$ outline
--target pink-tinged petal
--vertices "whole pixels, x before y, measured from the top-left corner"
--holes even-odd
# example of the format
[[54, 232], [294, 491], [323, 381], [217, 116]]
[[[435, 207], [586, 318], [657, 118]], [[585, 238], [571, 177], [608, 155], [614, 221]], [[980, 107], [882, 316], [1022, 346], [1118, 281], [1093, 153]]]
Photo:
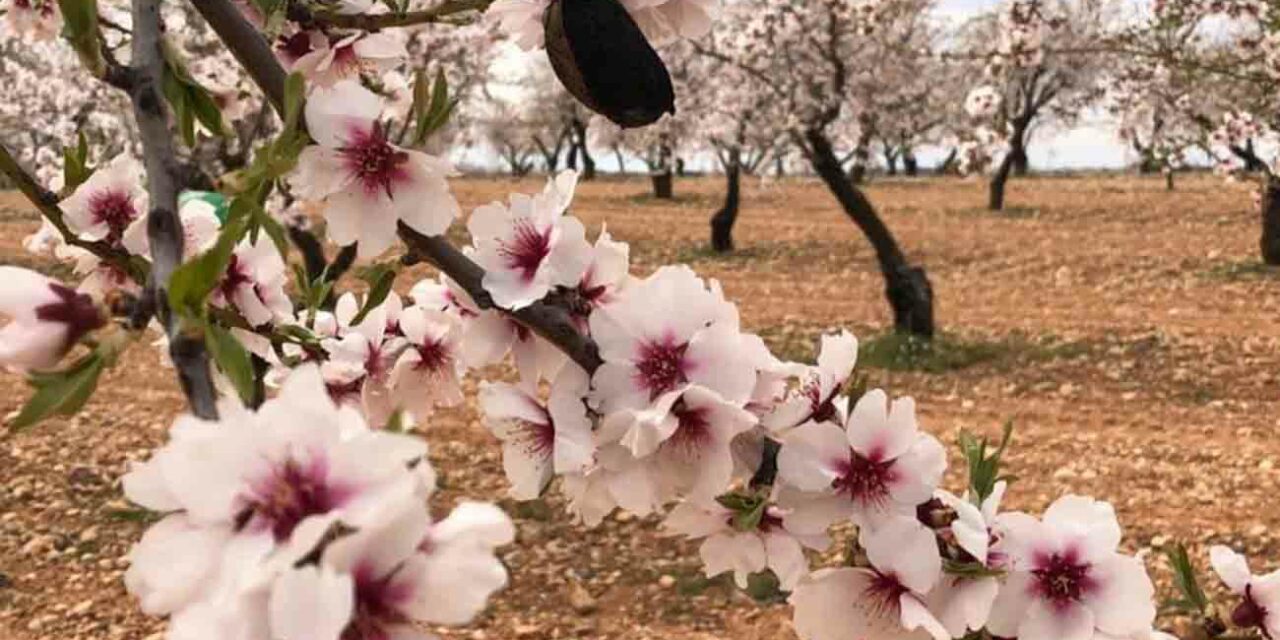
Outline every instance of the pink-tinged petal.
[[501, 314], [493, 311], [483, 312], [476, 318], [466, 324], [461, 345], [463, 360], [470, 367], [479, 367], [498, 362], [506, 355], [516, 338], [515, 331], [510, 320]]
[[461, 501], [447, 517], [437, 523], [432, 529], [429, 536], [432, 545], [448, 546], [452, 549], [460, 547], [490, 551], [494, 548], [511, 543], [515, 537], [515, 528], [510, 518], [499, 508], [493, 504], [470, 501]]
[[481, 553], [434, 553], [415, 557], [405, 570], [414, 580], [415, 592], [420, 595], [408, 608], [413, 619], [441, 625], [465, 625], [482, 611], [489, 597], [507, 584], [507, 573], [501, 562], [487, 551]]
[[354, 582], [350, 575], [336, 573], [325, 567], [307, 566], [286, 572], [275, 581], [270, 601], [270, 614], [273, 636], [282, 640], [338, 640], [354, 613]]
[[864, 569], [852, 568], [820, 569], [799, 581], [789, 600], [793, 608], [793, 625], [800, 640], [922, 640], [930, 637], [924, 631], [908, 631], [902, 627], [897, 607], [887, 606], [873, 598], [867, 598], [866, 593], [872, 585], [872, 573]]
[[1086, 596], [1086, 603], [1093, 612], [1094, 623], [1099, 630], [1118, 636], [1133, 636], [1151, 628], [1155, 619], [1154, 586], [1141, 560], [1137, 558], [1113, 554], [1109, 560], [1095, 561], [1091, 567], [1091, 574], [1096, 573], [1096, 580], [1099, 586], [1098, 591]]
[[224, 547], [233, 535], [229, 526], [210, 527], [193, 523], [183, 514], [172, 514], [148, 529], [129, 554], [130, 565], [124, 576], [124, 582], [130, 593], [139, 599], [140, 608], [149, 615], [167, 615], [185, 606], [198, 596], [216, 572], [218, 560]]
[[1017, 636], [1018, 640], [1091, 640], [1094, 636], [1094, 616], [1090, 609], [1079, 604], [1070, 604], [1064, 607], [1059, 607], [1041, 600], [1037, 600], [1032, 602], [1027, 610], [1025, 618], [1018, 627]]
[[650, 403], [650, 393], [648, 389], [636, 384], [633, 368], [625, 364], [605, 361], [593, 374], [593, 389], [590, 397], [604, 414], [616, 411], [641, 409]]
[[[396, 221], [394, 204], [382, 194], [376, 194], [372, 197], [361, 189], [348, 189], [330, 197], [325, 212], [326, 221], [330, 226], [329, 232], [332, 240], [339, 244], [345, 244], [335, 236], [337, 230], [332, 228], [334, 224], [355, 226], [358, 241], [357, 255], [360, 260], [374, 259], [393, 246], [396, 240]], [[342, 230], [348, 230], [349, 226]]]
[[868, 392], [856, 403], [849, 417], [847, 427], [849, 444], [864, 457], [877, 462], [891, 460], [904, 454], [915, 443], [918, 432], [915, 417], [915, 404], [911, 398], [901, 398], [894, 400], [890, 408], [887, 396], [882, 390], [876, 389]]
[[924, 594], [931, 590], [941, 577], [942, 567], [941, 558], [934, 533], [914, 518], [906, 517], [896, 517], [888, 520], [874, 530], [862, 529], [859, 533], [859, 541], [865, 549], [872, 566], [882, 574], [892, 575], [905, 587], [918, 594]]
[[918, 434], [914, 445], [894, 461], [893, 467], [894, 477], [889, 483], [889, 491], [895, 502], [910, 507], [926, 502], [932, 495], [939, 483], [946, 468], [947, 463], [945, 450], [937, 440], [928, 434]]
[[[511, 384], [482, 382], [479, 391], [479, 398], [483, 415], [487, 420], [500, 421], [521, 421], [542, 424], [548, 424], [548, 415], [535, 399], [519, 388]], [[506, 431], [501, 431], [495, 422], [495, 435], [501, 438], [505, 437]]]
[[330, 88], [314, 90], [309, 96], [304, 109], [308, 132], [317, 143], [325, 147], [338, 148], [346, 144], [352, 126], [371, 126], [381, 113], [382, 101], [377, 95], [366, 89], [355, 80], [341, 81]]
[[784, 591], [792, 591], [797, 583], [809, 572], [809, 564], [799, 540], [786, 533], [771, 532], [763, 535], [768, 566], [778, 578], [780, 588]]
[[630, 360], [634, 355], [637, 338], [632, 333], [622, 309], [615, 310], [610, 306], [606, 306], [592, 313], [589, 319], [590, 333], [599, 346], [601, 358], [608, 362], [620, 362]]
[[1005, 579], [993, 604], [986, 625], [991, 634], [998, 637], [1011, 638], [1018, 637], [1020, 625], [1026, 617], [1033, 600], [1033, 589], [1032, 580], [1029, 573], [1021, 572], [1013, 572]]
[[634, 457], [641, 458], [652, 455], [661, 445], [675, 433], [680, 424], [679, 418], [671, 412], [671, 408], [684, 393], [686, 388], [680, 388], [658, 397], [650, 407], [637, 411], [616, 411], [608, 414], [604, 417], [599, 436], [603, 442], [616, 442], [627, 449]]
[[0, 314], [16, 320], [34, 319], [36, 306], [57, 301], [51, 286], [58, 282], [35, 271], [13, 266], [0, 265], [0, 282], [4, 282], [4, 286], [0, 288]]
[[502, 236], [511, 225], [511, 215], [501, 202], [493, 202], [476, 208], [467, 222], [467, 230], [473, 239], [488, 241]]
[[1243, 594], [1252, 577], [1246, 558], [1225, 546], [1215, 545], [1209, 549], [1211, 566], [1223, 583], [1234, 593]]
[[444, 171], [447, 165], [441, 166], [438, 160], [418, 151], [409, 151], [408, 167], [409, 175], [407, 181], [396, 184], [393, 198], [397, 217], [410, 227], [424, 235], [433, 236], [443, 234], [461, 213], [461, 209], [449, 190]]
[[741, 335], [736, 329], [723, 325], [715, 325], [696, 333], [690, 341], [685, 358], [688, 379], [692, 382], [715, 391], [727, 401], [741, 405], [748, 400], [755, 385], [757, 364], [745, 357], [749, 352], [744, 346]]
[[1084, 538], [1086, 558], [1097, 554], [1105, 554], [1116, 550], [1121, 539], [1121, 530], [1113, 508], [1109, 503], [1078, 495], [1066, 495], [1059, 498], [1046, 510], [1042, 519], [1048, 528], [1060, 531], [1066, 536]]
[[289, 177], [289, 183], [297, 197], [307, 200], [322, 200], [351, 186], [356, 176], [349, 169], [343, 156], [332, 148], [313, 145], [304, 148], [299, 155], [295, 170]]
[[807, 537], [824, 535], [830, 526], [847, 519], [852, 515], [853, 505], [845, 496], [825, 494], [815, 494], [796, 491], [784, 488], [779, 494], [778, 503], [785, 510], [784, 521], [785, 528], [794, 534]]
[[352, 43], [356, 54], [359, 58], [382, 59], [389, 59], [393, 60], [407, 57], [408, 53], [402, 38], [392, 32], [375, 32], [366, 34]]
[[563, 217], [558, 222], [560, 233], [558, 240], [547, 258], [549, 277], [552, 284], [563, 286], [576, 286], [589, 266], [592, 258], [592, 248], [585, 238], [585, 230], [582, 223], [575, 217]]
[[503, 466], [505, 474], [510, 484], [509, 495], [516, 500], [532, 500], [538, 498], [552, 478], [553, 468], [550, 451], [544, 451], [529, 446], [527, 442], [512, 440], [503, 445]]
[[990, 535], [987, 524], [980, 510], [970, 502], [945, 491], [940, 490], [935, 493], [936, 498], [956, 512], [957, 517], [950, 527], [956, 538], [957, 543], [961, 548], [972, 556], [981, 564], [986, 565]]
[[582, 472], [594, 461], [595, 445], [592, 420], [587, 413], [585, 398], [589, 385], [587, 373], [575, 364], [569, 364], [562, 369], [553, 382], [547, 407], [555, 426], [555, 441], [553, 449], [554, 470], [559, 474]]
[[828, 490], [838, 475], [838, 469], [849, 464], [850, 454], [844, 431], [837, 426], [827, 423], [809, 423], [796, 428], [787, 435], [778, 455], [779, 475], [784, 481], [804, 491], [819, 491]]
[[0, 365], [19, 371], [52, 369], [59, 362], [69, 346], [67, 342], [67, 332], [64, 324], [32, 321], [12, 322], [0, 329]]
[[1251, 584], [1250, 593], [1256, 603], [1267, 612], [1263, 626], [1271, 638], [1280, 638], [1280, 569], [1263, 576], [1254, 578]]
[[847, 378], [855, 365], [858, 353], [858, 340], [846, 330], [838, 334], [826, 334], [822, 336], [817, 365], [819, 369], [833, 378], [842, 381]]
[[709, 503], [685, 501], [675, 506], [668, 514], [661, 525], [667, 533], [683, 535], [690, 538], [703, 538], [730, 529], [729, 521], [731, 514], [728, 510], [714, 502]]
[[545, 271], [541, 270], [531, 278], [525, 278], [519, 271], [489, 268], [483, 276], [482, 285], [491, 296], [495, 304], [503, 309], [517, 310], [528, 306], [546, 296], [550, 289], [550, 284]]
[[962, 638], [970, 631], [976, 631], [985, 626], [989, 618], [992, 606], [999, 592], [999, 581], [993, 577], [970, 579], [944, 575], [941, 581], [927, 597], [927, 605], [953, 638]]
[[742, 589], [748, 588], [748, 575], [765, 570], [767, 563], [765, 547], [759, 536], [753, 533], [735, 532], [727, 532], [709, 536], [700, 546], [699, 550], [706, 577], [713, 577], [728, 571], [733, 571], [735, 583]]
[[911, 594], [904, 594], [899, 597], [900, 618], [902, 625], [905, 629], [912, 630], [920, 629], [925, 631], [935, 640], [950, 640], [951, 636], [942, 624], [917, 597]]

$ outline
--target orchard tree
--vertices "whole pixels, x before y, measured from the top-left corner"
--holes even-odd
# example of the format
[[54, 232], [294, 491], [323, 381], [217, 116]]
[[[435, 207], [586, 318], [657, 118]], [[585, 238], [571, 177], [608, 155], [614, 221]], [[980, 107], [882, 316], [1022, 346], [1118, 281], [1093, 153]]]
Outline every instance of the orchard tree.
[[[464, 376], [484, 377], [510, 359], [517, 383], [481, 380], [478, 395], [485, 425], [501, 443], [511, 498], [528, 501], [558, 487], [576, 518], [592, 527], [618, 508], [638, 516], [660, 514], [670, 534], [702, 540], [699, 553], [707, 575], [729, 574], [744, 589], [753, 574], [771, 573], [788, 598], [802, 640], [1001, 638], [1064, 640], [1169, 638], [1156, 630], [1155, 588], [1142, 557], [1120, 552], [1121, 528], [1112, 505], [1076, 494], [1059, 497], [1040, 515], [998, 509], [1010, 482], [1001, 471], [1010, 432], [996, 442], [962, 433], [960, 445], [967, 472], [951, 493], [942, 487], [948, 459], [941, 442], [917, 425], [915, 401], [868, 388], [856, 370], [857, 340], [844, 330], [821, 337], [816, 365], [780, 361], [750, 332], [719, 284], [677, 264], [633, 277], [627, 244], [600, 231], [592, 242], [581, 220], [569, 214], [577, 182], [573, 171], [555, 175], [542, 191], [480, 206], [465, 221], [470, 247], [457, 248], [444, 236], [463, 214], [450, 189], [453, 167], [429, 152], [456, 106], [440, 74], [427, 74], [376, 34], [425, 25], [445, 31], [480, 17], [472, 0], [426, 6], [211, 0], [192, 3], [280, 119], [278, 130], [255, 141], [248, 166], [216, 192], [192, 192], [177, 159], [197, 118], [210, 135], [226, 135], [229, 116], [184, 69], [178, 13], [158, 0], [136, 0], [118, 21], [105, 2], [8, 0], [5, 28], [32, 38], [60, 34], [82, 63], [83, 74], [58, 82], [103, 82], [128, 96], [142, 160], [63, 131], [62, 185], [53, 192], [5, 145], [0, 147], [0, 171], [16, 183], [49, 224], [27, 246], [36, 251], [93, 264], [93, 273], [68, 284], [20, 267], [0, 265], [0, 365], [27, 374], [34, 393], [12, 422], [17, 429], [80, 410], [126, 349], [150, 349], [156, 330], [189, 405], [163, 444], [121, 478], [124, 495], [156, 518], [131, 551], [124, 584], [148, 615], [168, 618], [167, 638], [225, 640], [430, 638], [423, 625], [466, 626], [509, 580], [497, 549], [517, 542], [511, 519], [493, 504], [464, 501], [439, 520], [429, 508], [437, 485], [424, 439], [437, 410], [464, 402]], [[702, 0], [647, 1], [634, 7], [607, 0], [499, 0], [486, 10], [513, 37], [547, 44], [570, 91], [602, 115], [631, 128], [651, 124], [671, 109], [666, 71], [648, 39], [701, 36], [712, 20]], [[1211, 603], [1182, 549], [1170, 552], [1179, 609], [1192, 617], [1191, 637], [1280, 635], [1279, 573], [1254, 576], [1244, 556], [1216, 545], [1209, 560], [1231, 595]], [[353, 249], [370, 282], [363, 294], [289, 266], [290, 243], [280, 219], [298, 215], [323, 217], [327, 242]], [[327, 54], [288, 73], [272, 42], [296, 29]], [[858, 529], [839, 562], [814, 567], [835, 526]], [[400, 293], [391, 289], [399, 269], [422, 261], [439, 271]], [[403, 110], [381, 79], [390, 67], [416, 79]], [[126, 37], [119, 51], [107, 48], [99, 20], [108, 14]], [[807, 131], [810, 155], [831, 171], [821, 132]]]
[[864, 78], [873, 76], [876, 66], [912, 52], [900, 48], [892, 27], [896, 21], [913, 21], [922, 4], [913, 0], [894, 0], [864, 4], [827, 0], [796, 3], [779, 0], [752, 0], [735, 4], [730, 17], [734, 26], [716, 31], [715, 41], [702, 47], [704, 54], [729, 62], [754, 79], [758, 91], [766, 92], [779, 109], [791, 116], [778, 123], [827, 186], [846, 213], [873, 245], [886, 285], [886, 293], [893, 312], [895, 329], [928, 338], [934, 334], [933, 293], [924, 268], [911, 264], [875, 208], [844, 171], [832, 137], [849, 129], [848, 122], [857, 122], [866, 107], [861, 101]]
[[[1186, 92], [1189, 98], [1175, 104], [1181, 107], [1179, 115], [1198, 130], [1200, 144], [1215, 162], [1217, 171], [1231, 178], [1259, 181], [1257, 200], [1261, 216], [1260, 253], [1263, 263], [1280, 266], [1280, 180], [1276, 175], [1277, 154], [1280, 101], [1280, 28], [1274, 8], [1269, 3], [1242, 0], [1217, 3], [1178, 1], [1157, 3], [1146, 23], [1118, 38], [1118, 48], [1162, 73], [1152, 73], [1149, 91], [1172, 95]], [[1171, 38], [1177, 46], [1168, 46]]]
[[1028, 162], [1027, 149], [1034, 131], [1052, 124], [1070, 126], [1102, 95], [1102, 74], [1109, 61], [1102, 50], [1108, 20], [1114, 19], [1114, 12], [1105, 0], [1008, 0], [990, 13], [974, 19], [962, 29], [960, 36], [964, 49], [956, 55], [976, 58], [982, 65], [982, 79], [975, 83], [983, 94], [996, 94], [988, 121], [986, 112], [972, 111], [984, 121], [982, 138], [993, 132], [998, 142], [992, 150], [988, 205], [991, 210], [1004, 209], [1006, 185], [1011, 174], [1026, 174]]

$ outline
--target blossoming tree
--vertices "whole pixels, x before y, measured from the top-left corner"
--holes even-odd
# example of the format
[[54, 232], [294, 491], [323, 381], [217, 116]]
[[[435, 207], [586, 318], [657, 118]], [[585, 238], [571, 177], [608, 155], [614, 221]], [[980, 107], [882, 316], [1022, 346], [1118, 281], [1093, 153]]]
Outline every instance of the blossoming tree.
[[[464, 222], [471, 246], [459, 250], [444, 235], [464, 214], [450, 192], [451, 164], [424, 151], [452, 109], [445, 82], [420, 73], [403, 110], [377, 78], [408, 61], [385, 33], [475, 19], [482, 4], [459, 0], [434, 5], [204, 0], [192, 4], [279, 116], [278, 133], [257, 142], [249, 165], [216, 193], [190, 191], [177, 165], [184, 121], [197, 118], [216, 136], [223, 111], [203, 111], [203, 84], [184, 75], [165, 26], [173, 17], [158, 0], [131, 0], [127, 57], [105, 49], [93, 0], [9, 1], [6, 27], [45, 37], [60, 31], [91, 75], [128, 95], [143, 154], [104, 158], [69, 140], [60, 191], [49, 191], [6, 147], [0, 148], [0, 169], [22, 189], [48, 222], [29, 247], [78, 264], [82, 281], [67, 284], [13, 265], [0, 267], [0, 364], [27, 374], [35, 392], [14, 421], [19, 426], [79, 410], [124, 348], [137, 348], [154, 325], [190, 404], [163, 444], [122, 478], [125, 497], [160, 516], [133, 548], [124, 581], [144, 612], [168, 618], [168, 638], [359, 640], [426, 637], [419, 624], [466, 625], [508, 578], [494, 550], [515, 540], [512, 522], [494, 505], [465, 501], [441, 519], [426, 508], [437, 485], [424, 440], [435, 410], [462, 401], [462, 378], [509, 359], [518, 375], [514, 382], [481, 381], [479, 395], [486, 425], [501, 442], [512, 498], [529, 499], [558, 488], [582, 523], [591, 527], [615, 509], [664, 515], [668, 532], [696, 539], [707, 574], [731, 573], [741, 586], [755, 573], [770, 572], [790, 595], [796, 631], [805, 639], [1016, 637], [1023, 640], [1158, 637], [1153, 585], [1142, 558], [1119, 552], [1121, 532], [1111, 505], [1081, 496], [1061, 496], [1041, 516], [998, 509], [1009, 482], [999, 471], [1008, 440], [960, 439], [968, 471], [955, 494], [941, 487], [948, 460], [941, 443], [918, 425], [915, 402], [867, 387], [856, 371], [857, 340], [845, 331], [823, 336], [815, 365], [780, 361], [744, 325], [720, 286], [679, 264], [632, 276], [627, 244], [571, 216], [577, 175], [561, 172], [540, 191], [477, 207]], [[486, 13], [516, 38], [556, 50], [558, 75], [589, 107], [628, 127], [652, 123], [671, 107], [663, 94], [666, 72], [648, 42], [698, 35], [710, 27], [713, 5], [703, 0], [640, 2], [497, 0]], [[289, 240], [278, 218], [301, 213], [325, 219], [324, 237], [372, 268], [366, 293], [335, 292], [333, 280], [297, 269], [290, 289]], [[1280, 630], [1280, 573], [1257, 575], [1231, 549], [1214, 548], [1211, 561], [1233, 596], [1232, 625], [1270, 638]], [[1223, 629], [1182, 553], [1173, 553], [1184, 608], [1208, 631]], [[827, 549], [836, 524], [855, 524], [858, 533], [838, 566], [814, 567], [806, 550]], [[286, 74], [275, 38], [303, 35], [323, 56]], [[398, 267], [428, 261], [440, 272], [400, 293], [390, 287]], [[820, 130], [811, 134], [809, 152], [827, 158]]]

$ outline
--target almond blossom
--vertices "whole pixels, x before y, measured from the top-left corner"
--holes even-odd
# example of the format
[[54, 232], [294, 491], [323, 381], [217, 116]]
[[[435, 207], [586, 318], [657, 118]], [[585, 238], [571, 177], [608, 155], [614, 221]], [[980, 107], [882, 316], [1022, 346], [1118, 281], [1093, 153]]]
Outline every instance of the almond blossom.
[[486, 11], [485, 18], [498, 24], [501, 31], [510, 36], [515, 44], [525, 51], [530, 51], [542, 48], [545, 40], [545, 30], [543, 24], [543, 16], [552, 0], [495, 0]]
[[1006, 529], [1003, 545], [1009, 555], [1010, 571], [991, 610], [987, 626], [992, 635], [1030, 640], [1086, 640], [1102, 633], [1122, 638], [1150, 631], [1155, 616], [1154, 587], [1140, 559], [1116, 552], [1122, 535], [1112, 505], [1082, 496], [1066, 495], [1054, 502], [1039, 520], [1025, 514], [1007, 514], [1002, 521]]
[[835, 400], [852, 373], [858, 353], [858, 344], [856, 338], [846, 330], [838, 334], [822, 336], [820, 349], [816, 366], [806, 369], [801, 386], [793, 392], [762, 421], [771, 431], [783, 431], [807, 422], [839, 421], [841, 417], [840, 410], [836, 405]]
[[69, 196], [60, 203], [67, 225], [83, 239], [117, 243], [128, 237], [135, 243], [145, 237], [145, 216], [147, 209], [147, 197], [144, 190], [141, 165], [130, 156], [122, 155], [117, 157], [106, 166], [98, 169]]
[[92, 298], [39, 273], [14, 266], [0, 266], [0, 282], [5, 283], [0, 289], [0, 315], [10, 320], [0, 328], [0, 365], [15, 371], [49, 369], [56, 365], [68, 351], [86, 335], [105, 326], [108, 320]]
[[895, 515], [914, 515], [917, 506], [931, 497], [946, 467], [945, 453], [940, 443], [929, 434], [920, 432], [916, 422], [914, 401], [910, 398], [899, 398], [890, 405], [887, 395], [881, 390], [871, 390], [860, 399], [849, 414], [843, 428], [829, 422], [810, 422], [796, 428], [785, 437], [778, 458], [779, 476], [786, 482], [804, 491], [819, 492], [827, 503], [861, 526], [874, 526], [887, 517]]
[[318, 143], [303, 149], [290, 182], [299, 197], [323, 202], [328, 238], [341, 246], [358, 242], [358, 256], [365, 260], [381, 254], [394, 243], [398, 221], [425, 235], [441, 235], [459, 214], [459, 207], [450, 193], [446, 177], [453, 173], [453, 168], [446, 160], [393, 145], [390, 140], [390, 124], [379, 120], [382, 110], [382, 100], [358, 83], [347, 80], [313, 92], [306, 103], [305, 114], [309, 133]]
[[580, 272], [566, 278], [571, 283], [559, 292], [567, 302], [566, 306], [572, 320], [581, 332], [590, 333], [589, 317], [595, 310], [616, 300], [622, 291], [632, 280], [629, 270], [629, 247], [627, 243], [615, 241], [603, 226], [594, 245], [590, 246], [586, 258], [571, 261], [580, 268]]
[[820, 569], [800, 581], [789, 600], [794, 610], [793, 624], [801, 640], [925, 639], [946, 640], [952, 637], [924, 605], [923, 598], [937, 583], [942, 575], [942, 565], [933, 533], [913, 519], [904, 517], [893, 519], [874, 531], [863, 529], [859, 538], [870, 562], [870, 567]]
[[[978, 507], [969, 500], [941, 490], [934, 494], [940, 503], [955, 512], [955, 519], [943, 534], [944, 539], [954, 543], [964, 553], [964, 560], [995, 573], [1006, 570], [1007, 558], [1001, 546], [1002, 536], [996, 513], [1007, 484], [1002, 481], [995, 484], [994, 492]], [[927, 599], [929, 608], [953, 637], [963, 637], [970, 631], [978, 631], [985, 626], [999, 588], [999, 582], [995, 575], [976, 576], [944, 575]]]
[[1235, 626], [1246, 629], [1258, 629], [1267, 640], [1280, 639], [1280, 569], [1264, 575], [1254, 575], [1251, 571], [1246, 558], [1225, 546], [1216, 545], [1210, 548], [1210, 560], [1214, 571], [1231, 592], [1241, 597], [1241, 602], [1231, 611], [1230, 618]]
[[260, 233], [255, 243], [250, 237], [242, 240], [232, 254], [221, 280], [211, 296], [211, 303], [218, 306], [233, 305], [250, 325], [255, 327], [290, 320], [293, 315], [293, 305], [285, 290], [289, 277], [287, 267], [271, 239], [264, 233]]
[[394, 366], [406, 346], [406, 341], [399, 333], [399, 317], [403, 308], [399, 296], [392, 292], [384, 302], [368, 310], [360, 322], [353, 324], [360, 309], [354, 296], [349, 293], [342, 296], [335, 307], [335, 317], [338, 327], [334, 337], [324, 339], [320, 343], [330, 357], [321, 367], [331, 397], [338, 403], [360, 407], [367, 419], [375, 426], [383, 426], [397, 408], [389, 386]]
[[804, 534], [789, 530], [786, 510], [765, 500], [755, 504], [740, 505], [752, 511], [735, 510], [718, 501], [686, 500], [675, 507], [663, 522], [664, 530], [691, 538], [704, 538], [699, 550], [706, 576], [711, 577], [733, 570], [735, 583], [741, 588], [747, 588], [749, 574], [770, 570], [777, 576], [782, 590], [790, 592], [809, 571], [809, 565], [804, 553], [804, 547], [822, 552], [831, 543], [826, 534]]
[[429, 310], [416, 306], [409, 306], [399, 313], [398, 326], [404, 337], [404, 350], [396, 360], [390, 375], [389, 384], [398, 407], [409, 411], [419, 418], [429, 415], [439, 406], [456, 406], [464, 400], [460, 380], [463, 369], [460, 349], [462, 329], [461, 321], [443, 311]]
[[312, 86], [324, 88], [331, 87], [345, 79], [358, 79], [361, 73], [379, 74], [393, 68], [409, 55], [402, 38], [394, 32], [356, 32], [348, 34], [326, 34], [319, 31], [304, 31], [286, 39], [280, 49], [282, 55], [289, 63], [290, 70], [301, 72]]
[[650, 496], [660, 505], [680, 495], [696, 500], [711, 500], [731, 483], [734, 467], [731, 444], [736, 437], [752, 429], [757, 421], [755, 416], [738, 405], [727, 401], [709, 388], [692, 385], [669, 392], [660, 397], [648, 408], [637, 411], [619, 411], [605, 416], [598, 434], [600, 441], [620, 444], [635, 459], [626, 466], [632, 470], [631, 481], [618, 489]]
[[649, 40], [657, 44], [662, 44], [678, 38], [695, 39], [700, 38], [709, 32], [721, 9], [721, 0], [621, 0], [623, 4]]
[[723, 299], [716, 288], [710, 290], [688, 267], [662, 267], [646, 279], [629, 286], [615, 302], [601, 308], [590, 316], [591, 334], [598, 344], [604, 364], [594, 373], [592, 399], [603, 412], [645, 409], [664, 395], [688, 384], [696, 384], [712, 391], [731, 404], [744, 405], [755, 386], [758, 353], [739, 331], [737, 310]]
[[325, 546], [316, 563], [290, 569], [274, 580], [269, 601], [270, 637], [286, 640], [406, 638], [432, 638], [414, 627], [414, 623], [464, 624], [476, 615], [492, 593], [506, 585], [507, 577], [503, 564], [493, 555], [494, 547], [511, 542], [515, 531], [506, 515], [490, 504], [461, 503], [446, 519], [433, 524], [425, 506], [419, 501], [408, 499], [389, 504], [376, 522]]
[[503, 444], [503, 467], [511, 484], [510, 495], [517, 500], [531, 500], [540, 496], [554, 474], [579, 473], [592, 463], [595, 447], [592, 422], [583, 403], [587, 382], [586, 373], [576, 366], [565, 367], [552, 387], [550, 396], [545, 405], [523, 388], [504, 383], [481, 383], [480, 402], [485, 424]]
[[576, 171], [561, 172], [539, 195], [511, 194], [509, 206], [494, 203], [477, 208], [466, 225], [476, 248], [475, 259], [485, 270], [483, 285], [497, 306], [513, 310], [523, 308], [544, 297], [553, 286], [575, 284], [586, 267], [589, 249], [581, 221], [563, 214], [571, 201], [577, 178]]
[[59, 14], [57, 0], [10, 0], [5, 15], [7, 26], [12, 32], [31, 40], [48, 40], [56, 37], [61, 26], [61, 19]]
[[219, 421], [204, 421], [191, 416], [179, 417], [171, 432], [172, 439], [146, 462], [135, 465], [123, 479], [125, 494], [132, 501], [151, 510], [171, 513], [144, 536], [131, 553], [131, 566], [124, 579], [130, 591], [140, 598], [147, 613], [167, 614], [217, 594], [224, 581], [242, 573], [226, 566], [237, 550], [256, 549], [249, 564], [258, 565], [274, 553], [294, 560], [309, 552], [336, 521], [357, 528], [377, 516], [380, 503], [397, 496], [426, 496], [435, 483], [423, 458], [427, 449], [421, 441], [407, 436], [371, 431], [356, 412], [337, 407], [329, 398], [317, 367], [310, 365], [299, 368], [286, 380], [278, 396], [265, 402], [257, 411], [249, 411], [231, 401], [222, 403]]

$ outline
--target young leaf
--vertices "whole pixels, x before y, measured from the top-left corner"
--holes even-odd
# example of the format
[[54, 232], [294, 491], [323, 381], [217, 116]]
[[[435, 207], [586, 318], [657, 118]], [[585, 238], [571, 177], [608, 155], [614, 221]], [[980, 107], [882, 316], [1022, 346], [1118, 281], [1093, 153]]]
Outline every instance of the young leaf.
[[[435, 80], [432, 85], [430, 101], [425, 108], [418, 111], [414, 140], [414, 144], [420, 144], [425, 141], [426, 137], [441, 126], [447, 119], [452, 107], [448, 93], [449, 92], [447, 79], [442, 69], [438, 69]], [[417, 87], [415, 87], [415, 103], [417, 98]]]
[[1205, 613], [1209, 605], [1208, 598], [1199, 584], [1194, 568], [1184, 545], [1180, 543], [1176, 543], [1163, 549], [1174, 573], [1173, 581], [1182, 598], [1174, 603], [1177, 608], [1187, 613]]
[[986, 437], [976, 438], [971, 434], [962, 430], [959, 436], [959, 446], [966, 459], [969, 475], [969, 487], [976, 497], [976, 501], [980, 502], [990, 496], [998, 481], [1010, 479], [1000, 474], [1000, 467], [1003, 455], [1011, 438], [1012, 432], [1012, 422], [1007, 422], [1001, 440], [995, 451], [988, 453], [989, 443]]
[[64, 193], [71, 193], [92, 175], [93, 169], [88, 166], [88, 150], [87, 139], [81, 130], [77, 135], [77, 144], [73, 147], [66, 147], [63, 152], [64, 162]]
[[229, 331], [210, 322], [205, 325], [205, 337], [208, 348], [219, 368], [230, 379], [242, 401], [248, 404], [252, 402], [255, 391], [255, 382], [252, 361], [249, 353]]
[[286, 78], [284, 95], [283, 99], [284, 105], [284, 136], [292, 136], [297, 132], [305, 98], [305, 80], [300, 72], [293, 72]]
[[365, 304], [351, 321], [351, 325], [356, 325], [363, 321], [367, 314], [375, 308], [382, 304], [390, 293], [396, 274], [393, 268], [384, 263], [374, 265], [365, 270], [360, 276], [362, 280], [369, 284], [370, 288], [366, 296]]
[[11, 424], [16, 430], [29, 427], [55, 414], [72, 415], [84, 405], [95, 390], [99, 378], [105, 366], [105, 361], [101, 355], [95, 352], [84, 357], [66, 370], [32, 374], [28, 381], [36, 390]]
[[236, 245], [247, 232], [248, 220], [234, 201], [229, 217], [213, 247], [190, 261], [179, 266], [171, 276], [168, 293], [170, 307], [176, 313], [193, 318], [202, 317], [204, 302], [220, 281]]

